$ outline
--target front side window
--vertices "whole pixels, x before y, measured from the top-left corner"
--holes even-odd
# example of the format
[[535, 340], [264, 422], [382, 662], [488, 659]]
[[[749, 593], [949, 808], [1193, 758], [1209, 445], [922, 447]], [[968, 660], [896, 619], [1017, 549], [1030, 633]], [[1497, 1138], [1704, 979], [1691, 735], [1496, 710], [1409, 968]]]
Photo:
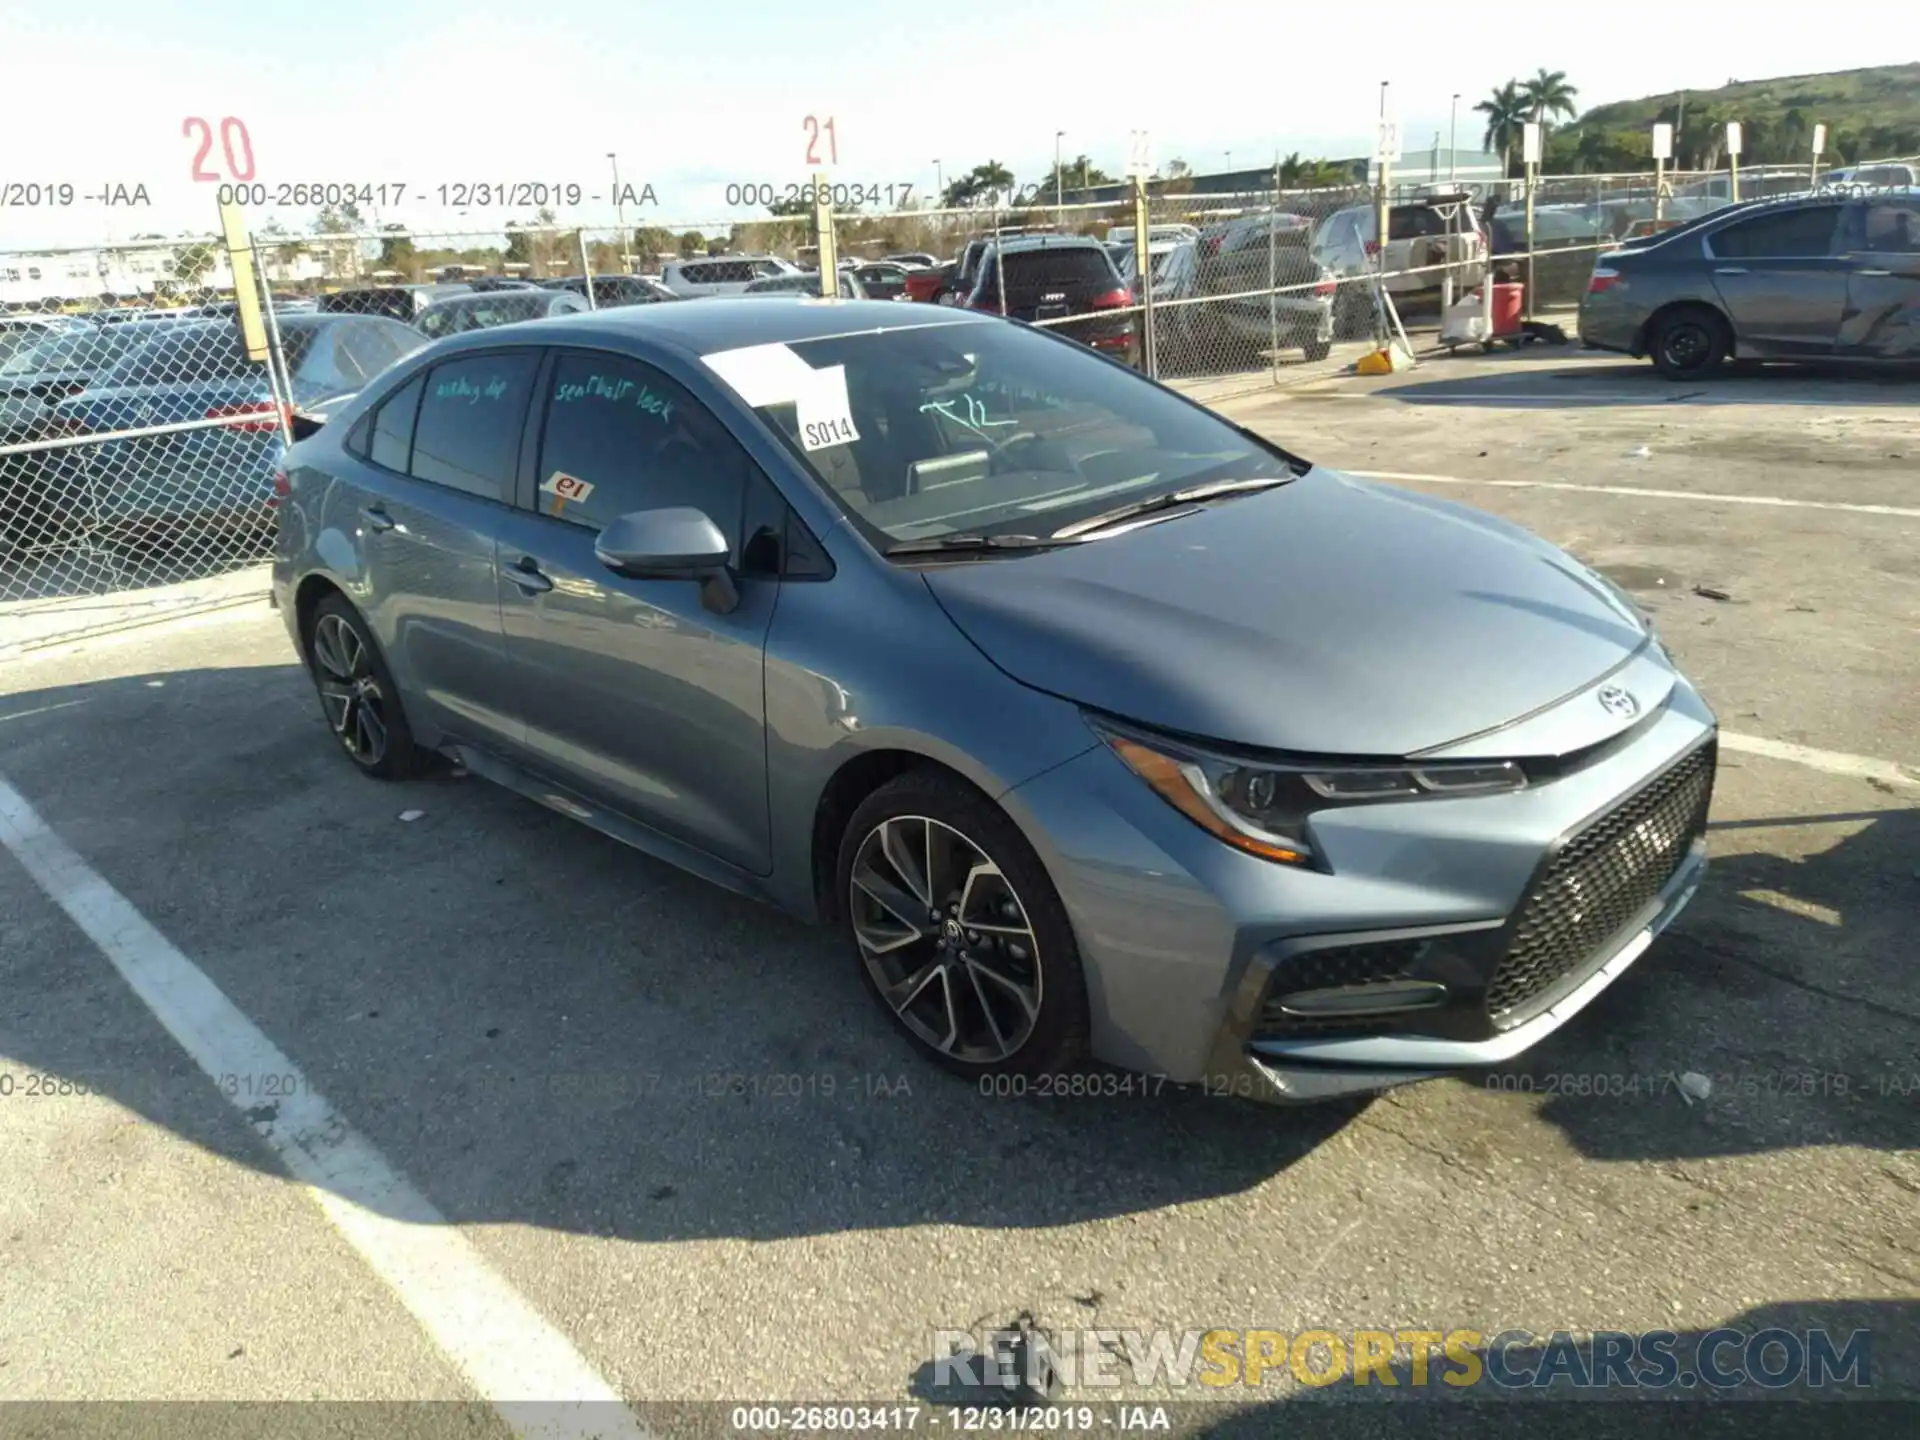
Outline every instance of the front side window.
[[1728, 225], [1709, 236], [1708, 243], [1715, 258], [1744, 259], [1818, 258], [1828, 255], [1842, 207], [1836, 204], [1798, 207], [1755, 215]]
[[1865, 219], [1864, 249], [1879, 254], [1920, 254], [1920, 201], [1877, 201], [1869, 206]]
[[510, 494], [537, 356], [533, 351], [508, 351], [451, 360], [433, 368], [427, 375], [414, 433], [409, 470], [414, 477], [491, 500], [504, 501]]
[[750, 458], [717, 418], [679, 384], [649, 366], [626, 358], [587, 352], [567, 352], [554, 365], [544, 398], [545, 416], [538, 461], [538, 501], [542, 513], [597, 530], [630, 511], [685, 506], [702, 509], [730, 537], [737, 537]]
[[709, 366], [785, 438], [793, 453], [875, 545], [958, 533], [1047, 535], [1071, 522], [1153, 494], [1223, 479], [1284, 479], [1297, 472], [1287, 459], [1202, 409], [1161, 390], [1121, 367], [1039, 331], [995, 321], [921, 325], [706, 356]]

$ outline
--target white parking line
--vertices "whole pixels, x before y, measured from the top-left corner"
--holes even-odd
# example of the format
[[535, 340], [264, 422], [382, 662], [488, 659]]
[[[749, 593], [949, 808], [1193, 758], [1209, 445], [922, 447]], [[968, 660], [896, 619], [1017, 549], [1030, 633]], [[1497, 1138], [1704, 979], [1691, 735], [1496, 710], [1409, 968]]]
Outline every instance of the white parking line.
[[1723, 731], [1719, 737], [1722, 748], [1787, 761], [1834, 774], [1920, 787], [1920, 770], [1891, 761], [1820, 749], [1754, 736]]
[[17, 791], [0, 776], [0, 842], [98, 948], [209, 1078], [252, 1075], [294, 1076], [295, 1085], [275, 1106], [259, 1104], [244, 1084], [230, 1099], [334, 1225], [515, 1433], [530, 1440], [636, 1440], [648, 1434], [607, 1381], [498, 1274], [449, 1221], [309, 1084], [290, 1060], [178, 949], [48, 826]]
[[1920, 508], [1762, 496], [1516, 479], [1487, 479], [1414, 472], [1385, 472], [1350, 470], [1352, 476], [1386, 481], [1441, 484], [1517, 489], [1533, 489], [1681, 500], [1708, 503], [1811, 509], [1912, 518], [1920, 518]]

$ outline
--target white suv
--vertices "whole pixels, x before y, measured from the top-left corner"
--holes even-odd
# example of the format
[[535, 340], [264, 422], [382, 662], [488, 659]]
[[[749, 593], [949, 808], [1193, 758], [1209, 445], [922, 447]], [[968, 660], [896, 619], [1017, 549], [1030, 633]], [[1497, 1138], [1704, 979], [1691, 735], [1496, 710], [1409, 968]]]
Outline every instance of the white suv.
[[755, 281], [804, 273], [797, 266], [775, 256], [718, 256], [669, 262], [662, 270], [661, 284], [683, 298], [742, 293]]
[[[1438, 291], [1445, 271], [1434, 267], [1452, 264], [1456, 291], [1478, 285], [1486, 273], [1487, 241], [1470, 197], [1449, 195], [1393, 204], [1389, 209], [1385, 288], [1397, 297]], [[1364, 203], [1336, 211], [1319, 226], [1311, 245], [1312, 256], [1341, 279], [1366, 277], [1378, 269], [1376, 209]]]

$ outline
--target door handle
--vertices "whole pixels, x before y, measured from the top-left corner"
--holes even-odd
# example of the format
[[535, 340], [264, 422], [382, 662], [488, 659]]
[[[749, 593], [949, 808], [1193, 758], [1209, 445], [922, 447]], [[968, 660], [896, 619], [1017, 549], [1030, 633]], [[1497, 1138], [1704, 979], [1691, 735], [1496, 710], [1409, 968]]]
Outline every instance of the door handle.
[[502, 573], [525, 593], [529, 594], [549, 592], [554, 588], [554, 582], [540, 571], [537, 561], [529, 556], [524, 556], [514, 565], [503, 568]]
[[1738, 275], [1750, 273], [1745, 267], [1717, 267], [1714, 273], [1725, 275]]
[[397, 524], [381, 505], [370, 505], [361, 511], [363, 519], [370, 530], [377, 532], [383, 532], [395, 529]]
[[1859, 269], [1855, 273], [1863, 276], [1880, 277], [1888, 277], [1893, 273], [1887, 269]]

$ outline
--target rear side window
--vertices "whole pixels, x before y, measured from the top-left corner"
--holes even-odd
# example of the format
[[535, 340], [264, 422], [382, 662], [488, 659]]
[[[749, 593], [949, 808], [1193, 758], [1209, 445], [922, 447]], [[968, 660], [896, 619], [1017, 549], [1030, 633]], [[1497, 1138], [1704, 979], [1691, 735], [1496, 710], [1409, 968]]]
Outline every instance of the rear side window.
[[371, 428], [366, 456], [374, 465], [403, 474], [408, 472], [411, 455], [413, 432], [425, 379], [424, 374], [414, 378], [377, 408]]
[[1393, 208], [1389, 214], [1389, 240], [1400, 240], [1445, 234], [1444, 222], [1435, 210], [1425, 205]]
[[1732, 223], [1708, 236], [1708, 243], [1715, 258], [1810, 258], [1828, 255], [1842, 207], [1837, 204], [1798, 207], [1754, 216]]
[[502, 503], [509, 495], [516, 467], [528, 398], [538, 357], [534, 351], [508, 351], [452, 360], [433, 368], [426, 376], [408, 470], [414, 477]]

